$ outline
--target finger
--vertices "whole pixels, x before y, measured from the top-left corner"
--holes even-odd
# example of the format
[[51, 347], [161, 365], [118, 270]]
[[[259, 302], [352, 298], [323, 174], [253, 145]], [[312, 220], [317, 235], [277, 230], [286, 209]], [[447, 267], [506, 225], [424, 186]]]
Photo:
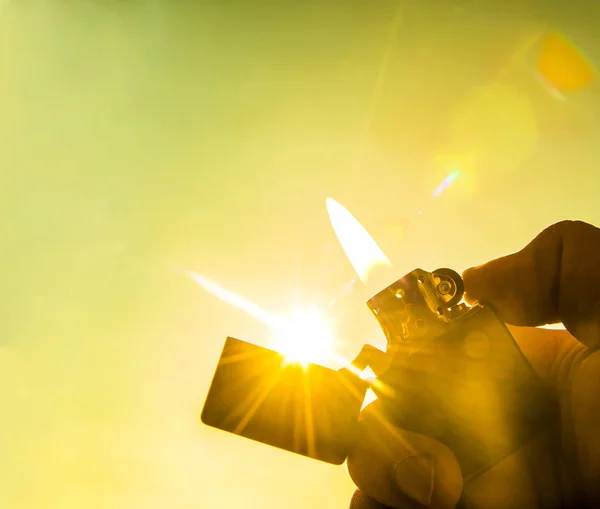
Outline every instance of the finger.
[[379, 376], [388, 369], [391, 360], [391, 356], [367, 343], [362, 348], [357, 357], [351, 362], [351, 366], [360, 371], [364, 370], [367, 366], [371, 368], [375, 375]]
[[530, 327], [507, 326], [520, 349], [542, 381], [556, 388], [566, 388], [570, 382], [572, 368], [580, 362], [583, 354], [587, 349], [583, 344], [578, 341], [566, 330], [552, 330]]
[[598, 389], [600, 385], [600, 352], [594, 352], [578, 366], [572, 377], [570, 414], [572, 421], [571, 437], [576, 449], [576, 458], [580, 467], [578, 473], [587, 497], [590, 502], [589, 507], [600, 507], [600, 467], [600, 434], [598, 430], [598, 422], [600, 422], [600, 402], [598, 398]]
[[354, 493], [350, 503], [350, 509], [390, 509], [389, 506], [386, 506], [374, 500], [366, 495], [360, 490], [356, 490]]
[[348, 457], [348, 467], [350, 475], [357, 486], [365, 495], [380, 503], [393, 508], [419, 508], [425, 506], [433, 508], [451, 508], [455, 506], [462, 492], [462, 473], [456, 457], [446, 446], [429, 437], [397, 428], [390, 424], [382, 415], [376, 402], [368, 407], [363, 413], [358, 426], [358, 435]]
[[544, 324], [562, 322], [575, 337], [591, 348], [600, 348], [600, 264], [597, 260], [597, 254], [600, 250], [600, 229], [579, 221], [563, 221], [546, 229], [521, 251], [468, 270], [463, 275], [466, 294], [469, 300], [489, 304], [505, 322], [515, 325], [537, 326]]
[[561, 507], [561, 493], [557, 467], [558, 457], [557, 451], [560, 441], [557, 428], [551, 428], [539, 434], [533, 439], [477, 476], [469, 480], [465, 485], [461, 502], [463, 507], [474, 508], [506, 508], [517, 509], [540, 508], [556, 508]]

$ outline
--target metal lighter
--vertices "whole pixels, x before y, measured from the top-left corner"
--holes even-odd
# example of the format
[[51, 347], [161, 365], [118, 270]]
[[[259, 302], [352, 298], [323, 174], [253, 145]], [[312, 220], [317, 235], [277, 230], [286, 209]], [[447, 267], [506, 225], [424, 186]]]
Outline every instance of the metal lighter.
[[387, 416], [396, 426], [432, 437], [447, 445], [457, 458], [466, 482], [518, 450], [554, 422], [556, 409], [552, 395], [538, 377], [506, 327], [488, 306], [476, 305], [471, 307], [462, 301], [464, 289], [460, 274], [446, 268], [428, 272], [417, 268], [370, 299], [368, 305], [378, 321], [387, 339], [387, 347], [383, 365], [374, 366], [379, 382], [372, 386]]
[[[387, 339], [386, 352], [366, 346], [352, 364], [360, 370], [370, 365], [377, 377], [371, 386], [386, 416], [397, 426], [435, 438], [448, 446], [456, 456], [467, 481], [522, 447], [553, 419], [555, 409], [552, 399], [505, 326], [490, 308], [481, 305], [469, 306], [463, 302], [463, 283], [459, 274], [447, 268], [430, 272], [416, 269], [372, 297], [367, 304], [377, 319]], [[354, 374], [356, 369], [333, 370], [312, 364], [307, 367], [286, 363], [284, 357], [276, 352], [228, 337], [202, 412], [202, 420], [205, 424], [309, 457], [336, 464], [343, 463], [356, 436], [354, 432], [369, 383]]]

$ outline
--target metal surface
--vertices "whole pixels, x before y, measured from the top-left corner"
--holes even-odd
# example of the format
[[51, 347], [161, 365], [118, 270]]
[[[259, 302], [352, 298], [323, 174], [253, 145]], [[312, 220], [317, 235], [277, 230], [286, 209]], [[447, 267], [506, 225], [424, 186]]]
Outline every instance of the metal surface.
[[306, 366], [286, 362], [284, 357], [277, 352], [232, 338], [227, 338], [202, 414], [202, 420], [205, 424], [270, 445], [329, 463], [340, 464], [344, 462], [368, 385], [365, 381], [345, 371], [337, 371], [313, 364]]
[[368, 305], [378, 320], [388, 340], [386, 359], [377, 372], [379, 383], [372, 385], [387, 415], [397, 426], [436, 438], [449, 447], [459, 460], [466, 481], [471, 479], [513, 453], [532, 439], [551, 422], [556, 408], [553, 401], [506, 328], [489, 308], [480, 306], [470, 307], [462, 303], [463, 289], [461, 277], [449, 268], [430, 272], [416, 269], [369, 300]]

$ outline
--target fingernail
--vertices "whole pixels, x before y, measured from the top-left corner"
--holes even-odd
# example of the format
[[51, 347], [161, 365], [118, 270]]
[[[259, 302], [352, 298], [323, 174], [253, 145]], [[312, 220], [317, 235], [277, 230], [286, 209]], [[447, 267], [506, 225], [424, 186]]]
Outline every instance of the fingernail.
[[426, 506], [430, 506], [434, 485], [434, 457], [428, 454], [423, 455], [409, 456], [397, 463], [394, 468], [394, 481], [403, 494], [420, 504]]

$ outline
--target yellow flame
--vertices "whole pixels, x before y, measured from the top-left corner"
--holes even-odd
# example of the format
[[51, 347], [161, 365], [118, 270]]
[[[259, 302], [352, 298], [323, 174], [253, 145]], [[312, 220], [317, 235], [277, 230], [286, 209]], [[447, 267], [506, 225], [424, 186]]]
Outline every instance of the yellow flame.
[[386, 267], [391, 268], [392, 264], [370, 235], [346, 208], [331, 198], [327, 198], [326, 203], [329, 216], [332, 226], [341, 245], [355, 271], [362, 282], [366, 283], [370, 274], [377, 268]]

